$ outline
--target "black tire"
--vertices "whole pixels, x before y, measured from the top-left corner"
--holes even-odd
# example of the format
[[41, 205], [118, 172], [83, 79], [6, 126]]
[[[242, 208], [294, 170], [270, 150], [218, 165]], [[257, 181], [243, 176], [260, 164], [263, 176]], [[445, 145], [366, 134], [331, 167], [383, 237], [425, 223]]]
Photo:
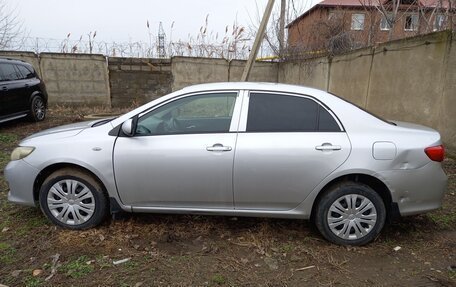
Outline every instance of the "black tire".
[[[386, 213], [385, 205], [380, 195], [367, 185], [353, 182], [343, 182], [332, 187], [323, 194], [316, 207], [314, 220], [316, 226], [325, 239], [333, 243], [341, 245], [350, 245], [357, 246], [364, 245], [374, 240], [378, 235], [382, 229], [385, 223]], [[363, 213], [351, 210], [347, 203], [347, 197], [352, 203], [355, 199], [355, 209], [361, 206], [361, 202], [366, 199], [372, 204], [374, 208], [369, 205]], [[330, 211], [331, 206], [338, 203], [344, 210], [339, 213], [336, 206]], [[361, 221], [366, 218], [376, 218], [375, 224], [372, 220], [368, 223]], [[328, 221], [333, 220], [333, 225], [331, 228]]]
[[37, 122], [42, 121], [45, 119], [46, 113], [46, 104], [43, 98], [39, 95], [33, 97], [31, 102], [30, 109], [30, 119], [33, 121]]
[[[63, 228], [74, 229], [78, 230], [91, 228], [100, 224], [104, 219], [108, 213], [108, 201], [106, 196], [100, 183], [87, 173], [75, 168], [64, 168], [53, 173], [45, 180], [40, 189], [39, 198], [40, 206], [44, 214], [55, 224]], [[68, 186], [67, 180], [76, 185], [74, 195], [68, 195], [68, 192], [66, 197], [55, 194], [55, 186], [60, 187], [63, 191], [68, 191]], [[64, 211], [64, 207], [56, 208], [60, 203], [55, 203], [54, 207], [50, 207], [49, 199], [64, 203], [71, 206]], [[82, 200], [86, 196], [90, 197], [78, 202], [78, 194]], [[63, 215], [62, 220], [57, 219], [58, 215]], [[93, 205], [93, 210], [87, 207]], [[69, 197], [73, 202], [68, 201]], [[86, 210], [91, 211], [91, 213], [87, 212]], [[88, 191], [83, 188], [88, 188]]]

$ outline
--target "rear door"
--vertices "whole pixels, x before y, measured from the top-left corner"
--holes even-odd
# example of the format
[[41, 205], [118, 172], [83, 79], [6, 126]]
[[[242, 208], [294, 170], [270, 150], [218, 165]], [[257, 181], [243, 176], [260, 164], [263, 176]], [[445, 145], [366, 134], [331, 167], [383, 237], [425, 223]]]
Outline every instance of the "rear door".
[[289, 210], [294, 208], [327, 176], [344, 162], [350, 153], [351, 147], [348, 137], [332, 113], [323, 105], [311, 97], [296, 95], [289, 95], [267, 92], [250, 92], [247, 103], [243, 108], [236, 148], [234, 167], [234, 193], [235, 209], [244, 210], [248, 209], [273, 210]]
[[20, 105], [22, 110], [27, 110], [31, 107], [29, 107], [30, 101], [30, 97], [33, 93], [33, 89], [36, 89], [36, 85], [40, 82], [36, 77], [34, 70], [30, 67], [24, 66], [26, 65], [17, 64], [15, 66], [20, 73], [21, 77], [21, 84], [23, 91], [23, 97], [21, 97]]

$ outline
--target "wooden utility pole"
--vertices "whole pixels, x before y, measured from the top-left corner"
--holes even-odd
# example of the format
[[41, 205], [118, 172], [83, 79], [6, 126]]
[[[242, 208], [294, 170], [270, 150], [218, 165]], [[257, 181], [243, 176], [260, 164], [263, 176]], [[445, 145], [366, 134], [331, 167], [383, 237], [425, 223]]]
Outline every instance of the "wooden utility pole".
[[279, 24], [279, 57], [282, 58], [284, 57], [285, 43], [285, 32], [286, 4], [286, 0], [281, 0], [281, 6]]
[[264, 36], [264, 35], [267, 25], [269, 19], [273, 8], [274, 2], [274, 0], [269, 0], [265, 11], [258, 31], [251, 51], [250, 52], [249, 58], [244, 69], [242, 76], [241, 81], [248, 81], [249, 75], [256, 58], [259, 49]]

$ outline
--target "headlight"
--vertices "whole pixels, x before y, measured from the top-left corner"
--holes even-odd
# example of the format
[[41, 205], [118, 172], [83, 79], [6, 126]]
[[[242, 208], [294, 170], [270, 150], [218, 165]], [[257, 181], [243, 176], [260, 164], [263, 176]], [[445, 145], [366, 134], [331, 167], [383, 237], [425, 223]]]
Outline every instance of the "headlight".
[[31, 154], [34, 150], [36, 148], [32, 147], [18, 147], [14, 149], [11, 155], [11, 161], [23, 159], [24, 158]]

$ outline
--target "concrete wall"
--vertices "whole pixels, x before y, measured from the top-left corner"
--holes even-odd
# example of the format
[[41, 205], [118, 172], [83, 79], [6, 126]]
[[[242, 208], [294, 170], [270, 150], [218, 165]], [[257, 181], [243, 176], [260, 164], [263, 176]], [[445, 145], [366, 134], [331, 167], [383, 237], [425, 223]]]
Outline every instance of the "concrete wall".
[[[173, 81], [172, 90], [174, 91], [193, 84], [216, 82], [231, 82], [240, 81], [246, 61], [237, 60], [229, 61], [222, 59], [194, 58], [184, 57], [174, 57], [172, 60], [172, 65]], [[252, 69], [249, 80], [251, 81], [270, 82], [278, 82], [278, 63], [257, 62]]]
[[150, 101], [167, 94], [171, 92], [172, 79], [171, 66], [170, 60], [130, 58], [108, 58], [109, 78], [111, 93], [111, 103], [112, 107], [128, 107], [134, 105], [143, 104]]
[[22, 60], [32, 64], [37, 72], [46, 84], [50, 104], [75, 104], [79, 105], [86, 104], [110, 105], [110, 95], [107, 64], [106, 58], [102, 55], [47, 53], [42, 53], [38, 55], [32, 52], [4, 51], [0, 51], [0, 57], [12, 58]]
[[441, 80], [443, 90], [441, 94], [440, 110], [438, 112], [438, 118], [439, 118], [437, 126], [439, 130], [443, 133], [444, 139], [447, 145], [456, 151], [456, 32], [453, 32], [452, 41], [448, 43], [447, 48], [446, 56], [443, 60], [443, 71], [444, 76]]
[[450, 148], [456, 150], [456, 33], [447, 31], [385, 43], [376, 47], [362, 49], [334, 57], [325, 57], [313, 59], [306, 61], [282, 63], [279, 68], [279, 82], [301, 84], [326, 90], [338, 95], [371, 111], [386, 118], [412, 122], [422, 124], [436, 129], [440, 132], [445, 143]]
[[224, 82], [228, 81], [229, 68], [229, 64], [227, 60], [223, 59], [196, 58], [180, 57], [174, 57], [172, 60], [172, 70], [174, 81], [173, 79], [172, 90], [174, 91], [190, 85], [203, 83], [220, 82]]
[[[278, 67], [278, 63], [260, 62], [256, 62], [252, 69], [249, 77], [249, 81], [256, 82], [278, 82], [279, 72]], [[240, 81], [243, 73], [244, 68], [246, 64], [246, 61], [236, 60], [232, 60], [229, 64], [229, 76], [228, 81], [233, 82]]]
[[366, 103], [369, 86], [369, 76], [373, 57], [374, 49], [366, 49], [354, 52], [347, 55], [342, 55], [334, 58], [331, 61], [328, 90], [335, 94], [339, 95], [356, 104], [365, 107]]
[[110, 105], [110, 95], [108, 75], [106, 60], [105, 56], [99, 55], [71, 54], [45, 53], [40, 53], [40, 68], [49, 96], [49, 104], [95, 104]]
[[[334, 57], [324, 57], [301, 61], [278, 63], [257, 62], [252, 70], [250, 81], [278, 82], [304, 85], [330, 91], [387, 118], [415, 122], [432, 127], [440, 131], [447, 146], [456, 150], [456, 34], [446, 31], [390, 42], [371, 48], [362, 49]], [[100, 104], [121, 107], [147, 102], [170, 92], [193, 84], [213, 82], [239, 81], [246, 61], [229, 61], [222, 59], [215, 59], [176, 57], [170, 60], [118, 58], [108, 58], [110, 64], [103, 55], [92, 55], [44, 53], [39, 55], [27, 52], [0, 51], [0, 56], [25, 60], [32, 64], [45, 81], [49, 94], [49, 103], [82, 104]]]
[[324, 90], [328, 90], [329, 70], [330, 64], [327, 58], [318, 58], [316, 59], [311, 59], [304, 62], [295, 61], [282, 63], [279, 66], [279, 82], [282, 83], [292, 84], [303, 85]]

